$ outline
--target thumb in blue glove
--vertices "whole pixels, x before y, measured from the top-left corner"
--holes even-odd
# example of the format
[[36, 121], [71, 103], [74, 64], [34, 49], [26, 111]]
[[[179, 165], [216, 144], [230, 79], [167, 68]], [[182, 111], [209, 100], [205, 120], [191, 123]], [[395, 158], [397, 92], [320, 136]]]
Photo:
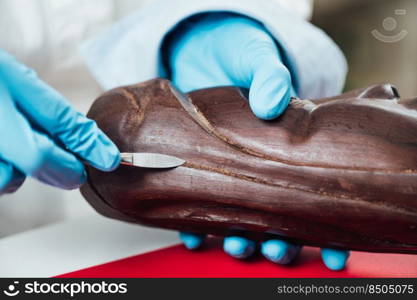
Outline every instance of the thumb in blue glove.
[[116, 168], [120, 160], [119, 152], [115, 145], [99, 130], [95, 122], [88, 119], [73, 109], [60, 94], [40, 80], [33, 71], [21, 64], [13, 57], [0, 49], [0, 99], [1, 103], [0, 118], [0, 193], [11, 192], [18, 188], [26, 176], [31, 176], [43, 182], [60, 188], [69, 189], [77, 188], [85, 181], [86, 177], [83, 162], [87, 162], [94, 167], [106, 171]]
[[[295, 96], [295, 91], [291, 76], [291, 72], [283, 62], [282, 56], [276, 42], [260, 23], [245, 17], [227, 13], [210, 13], [187, 21], [181, 25], [172, 33], [168, 47], [168, 56], [171, 78], [174, 84], [184, 92], [216, 86], [236, 86], [249, 88], [249, 103], [254, 114], [259, 118], [267, 120], [275, 118], [282, 114], [288, 105], [291, 96]], [[287, 264], [294, 260], [300, 251], [301, 247], [278, 239], [272, 239], [261, 244], [261, 252], [268, 259], [276, 263]], [[225, 252], [236, 258], [244, 258], [250, 256], [255, 250], [255, 243], [243, 237], [231, 236], [224, 239], [224, 248]], [[335, 270], [343, 268], [349, 252], [329, 249], [323, 249], [322, 258], [327, 267]], [[181, 233], [180, 237], [186, 247], [190, 249], [197, 249], [203, 242], [204, 236], [191, 233]]]
[[188, 23], [176, 32], [175, 42], [171, 45], [169, 58], [173, 83], [184, 92], [208, 87], [229, 85], [250, 88], [249, 97], [250, 106], [255, 115], [262, 119], [273, 119], [280, 115], [286, 108], [293, 93], [290, 72], [282, 62], [281, 55], [275, 41], [263, 28], [260, 24], [250, 19], [226, 14], [209, 14], [208, 16], [198, 20], [198, 24]]

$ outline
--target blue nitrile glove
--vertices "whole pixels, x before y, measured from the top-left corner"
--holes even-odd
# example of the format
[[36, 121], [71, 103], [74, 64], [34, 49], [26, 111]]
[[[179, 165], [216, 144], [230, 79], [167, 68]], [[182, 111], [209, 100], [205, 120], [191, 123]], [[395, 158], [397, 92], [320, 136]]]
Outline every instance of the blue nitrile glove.
[[[279, 50], [274, 40], [261, 24], [248, 18], [226, 13], [210, 13], [181, 27], [174, 32], [169, 45], [168, 57], [170, 70], [173, 83], [184, 92], [208, 87], [229, 85], [249, 88], [249, 100], [251, 109], [256, 116], [262, 119], [272, 119], [277, 117], [286, 109], [291, 97], [295, 94], [289, 69], [284, 64]], [[301, 247], [279, 239], [273, 239], [262, 243], [261, 252], [267, 259], [280, 264], [287, 264], [294, 260], [300, 251]], [[242, 237], [232, 236], [224, 239], [224, 251], [237, 258], [245, 258], [251, 255], [255, 250], [256, 246], [254, 242]], [[322, 257], [325, 265], [332, 270], [338, 270], [343, 268], [348, 256], [348, 252], [338, 250], [322, 249]], [[196, 249], [203, 243], [204, 236], [191, 233], [181, 233], [180, 238], [188, 249]]]
[[15, 191], [23, 182], [26, 176], [31, 176], [47, 184], [66, 189], [73, 189], [78, 187], [86, 180], [86, 174], [83, 164], [85, 162], [101, 170], [108, 171], [118, 167], [120, 154], [117, 148], [98, 128], [95, 122], [85, 117], [73, 109], [61, 95], [38, 78], [35, 72], [20, 63], [12, 56], [0, 49], [0, 194]]

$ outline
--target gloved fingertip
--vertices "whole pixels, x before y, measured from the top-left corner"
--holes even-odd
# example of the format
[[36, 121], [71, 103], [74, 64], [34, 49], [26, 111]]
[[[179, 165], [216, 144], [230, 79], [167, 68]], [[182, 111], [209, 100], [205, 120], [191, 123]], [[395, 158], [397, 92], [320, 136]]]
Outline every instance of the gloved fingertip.
[[107, 166], [104, 166], [103, 171], [110, 172], [114, 170], [119, 166], [121, 161], [120, 153], [117, 149], [117, 151], [114, 151], [113, 157], [113, 161]]
[[26, 176], [11, 165], [7, 163], [0, 160], [0, 195], [6, 193], [13, 193], [22, 185], [26, 178]]
[[[57, 174], [63, 172], [53, 179], [53, 173], [49, 174], [45, 171], [49, 169], [47, 166], [38, 173], [36, 177], [42, 181], [57, 187], [67, 190], [72, 190], [80, 188], [87, 180], [87, 172], [84, 165], [81, 161], [74, 157], [70, 154], [66, 155], [64, 153], [61, 157], [63, 163], [67, 159], [67, 163], [71, 163], [71, 166], [65, 170], [66, 169], [58, 169], [54, 170]], [[53, 160], [47, 163], [52, 163], [53, 165]]]
[[257, 88], [253, 84], [249, 93], [250, 103], [251, 108], [253, 113], [259, 118], [265, 120], [271, 120], [276, 118], [282, 114], [288, 106], [291, 99], [291, 82], [288, 83], [284, 80], [283, 82], [273, 83], [269, 83], [272, 85], [269, 87]]
[[115, 170], [120, 164], [121, 159], [120, 152], [115, 144], [103, 133], [99, 135], [99, 141], [95, 150], [95, 155], [90, 157], [91, 165], [96, 168], [102, 171], [109, 172]]
[[257, 118], [264, 120], [271, 120], [275, 119], [281, 115], [282, 115], [285, 110], [287, 107], [290, 101], [290, 96], [286, 96], [275, 106], [270, 107], [263, 105], [264, 106], [258, 105], [256, 105], [252, 107], [252, 111]]
[[326, 266], [328, 268], [331, 270], [336, 271], [342, 270], [345, 266], [350, 253], [349, 251], [333, 249], [326, 248], [322, 248], [324, 249], [321, 249], [321, 254], [323, 262]]
[[282, 240], [269, 240], [261, 243], [261, 252], [265, 258], [275, 263], [280, 264], [288, 264], [292, 262], [298, 255], [300, 251], [301, 247], [298, 245], [292, 244]]
[[190, 250], [194, 250], [199, 248], [202, 244], [205, 238], [205, 235], [192, 233], [186, 232], [180, 232], [180, 239], [186, 248]]
[[26, 178], [27, 177], [22, 174], [19, 174], [18, 176], [14, 178], [14, 180], [7, 185], [8, 186], [2, 189], [4, 193], [13, 193], [17, 191], [23, 184], [25, 182]]
[[[67, 179], [62, 179], [61, 177], [61, 182], [56, 182], [52, 181], [48, 182], [44, 180], [42, 180], [54, 186], [61, 188], [65, 190], [74, 190], [80, 188], [87, 180], [87, 173], [85, 169], [84, 169], [78, 177], [72, 176], [71, 180]], [[37, 178], [41, 180], [41, 177]]]
[[269, 110], [255, 109], [253, 107], [252, 111], [254, 115], [258, 118], [262, 120], [272, 120], [276, 118], [279, 114], [277, 111], [273, 110]]
[[243, 237], [235, 236], [225, 237], [223, 248], [226, 253], [236, 258], [242, 259], [246, 258], [250, 256], [254, 253], [256, 246], [255, 242], [247, 239]]

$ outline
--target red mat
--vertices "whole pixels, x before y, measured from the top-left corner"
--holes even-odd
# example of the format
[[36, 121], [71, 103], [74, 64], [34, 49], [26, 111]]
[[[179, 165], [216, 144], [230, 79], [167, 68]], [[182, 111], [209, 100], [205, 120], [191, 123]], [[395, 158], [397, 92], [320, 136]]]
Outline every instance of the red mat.
[[417, 277], [417, 255], [389, 254], [380, 254], [361, 252], [352, 252], [346, 268], [342, 271], [336, 272], [328, 270], [321, 262], [320, 253], [318, 248], [304, 247], [299, 258], [290, 266], [280, 266], [269, 262], [260, 255], [254, 257], [248, 260], [243, 261], [232, 258], [224, 253], [218, 240], [212, 241], [206, 244], [204, 248], [197, 251], [188, 251], [181, 245], [170, 247], [80, 270], [58, 276], [59, 277], [191, 277]]

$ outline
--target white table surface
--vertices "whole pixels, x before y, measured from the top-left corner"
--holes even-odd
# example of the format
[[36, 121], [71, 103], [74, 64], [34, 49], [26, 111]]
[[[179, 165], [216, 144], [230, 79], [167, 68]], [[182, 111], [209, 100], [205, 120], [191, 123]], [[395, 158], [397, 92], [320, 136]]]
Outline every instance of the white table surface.
[[50, 277], [89, 267], [134, 255], [147, 252], [179, 243], [177, 232], [144, 227], [113, 220], [97, 215], [93, 215], [55, 224], [11, 236], [0, 240], [0, 277]]

